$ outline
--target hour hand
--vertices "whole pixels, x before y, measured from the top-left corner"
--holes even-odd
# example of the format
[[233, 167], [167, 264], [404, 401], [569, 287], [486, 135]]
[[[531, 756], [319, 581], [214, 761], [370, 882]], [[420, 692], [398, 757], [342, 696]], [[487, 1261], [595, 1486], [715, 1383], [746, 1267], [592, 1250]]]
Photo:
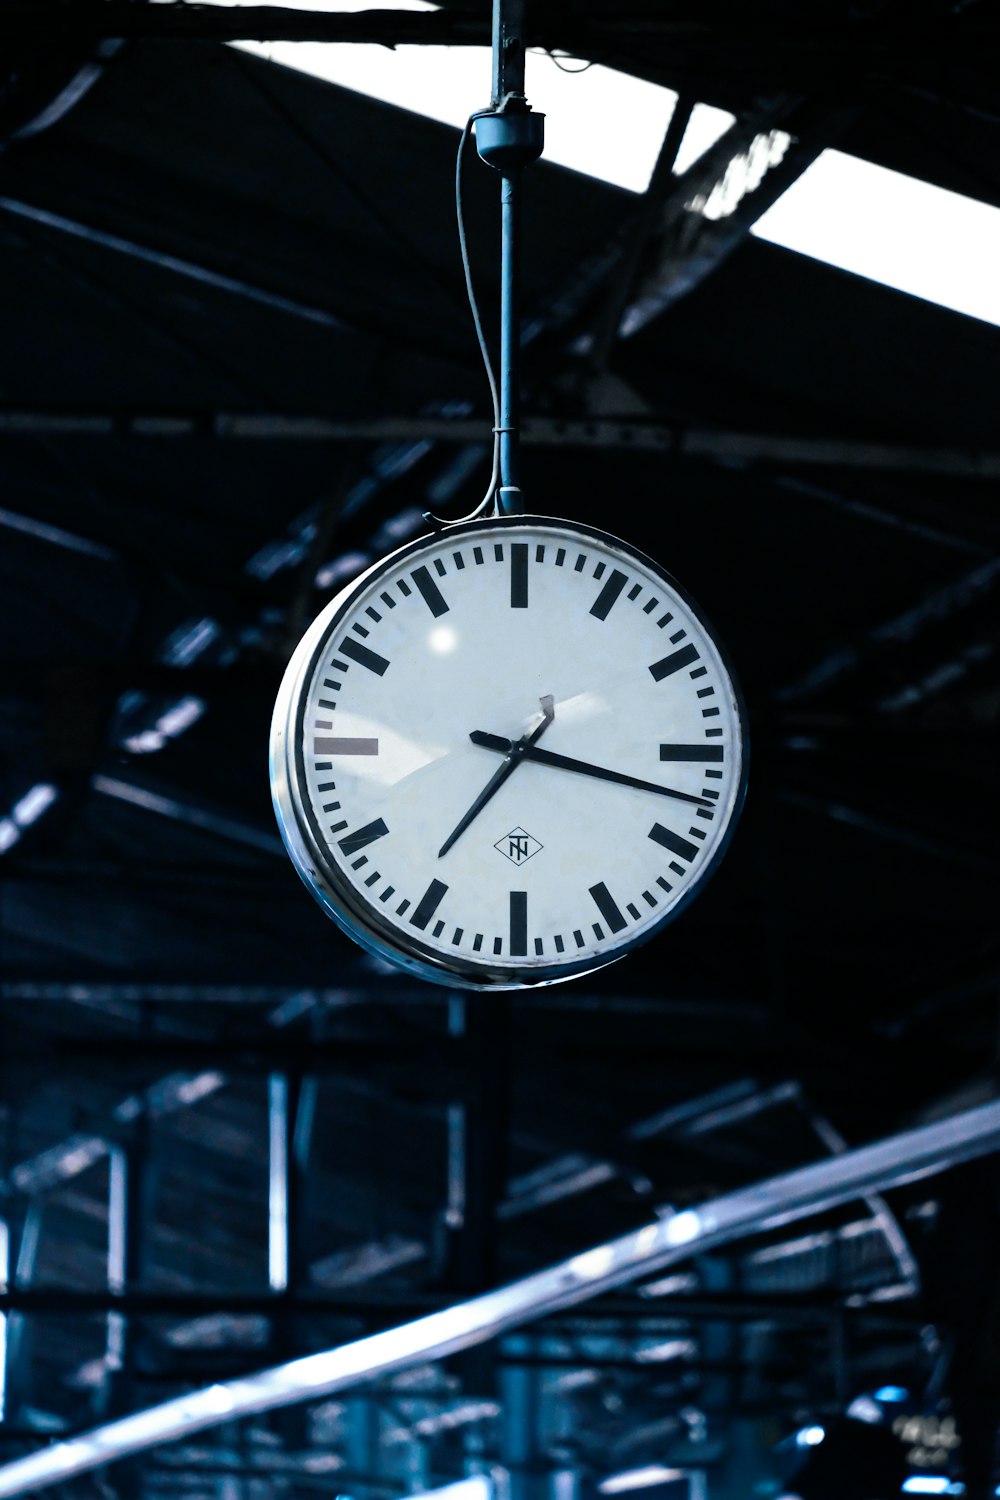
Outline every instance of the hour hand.
[[489, 738], [497, 742], [489, 748], [501, 747], [506, 758], [441, 847], [438, 853], [439, 858], [444, 856], [492, 798], [512, 773], [522, 755], [535, 744], [554, 718], [554, 700], [552, 695], [543, 695], [540, 700], [543, 718], [530, 735], [525, 735], [516, 743], [493, 736]]
[[[664, 796], [702, 807], [709, 807], [713, 804], [708, 800], [578, 759], [545, 750], [532, 744], [524, 744], [519, 751], [521, 758], [565, 770]], [[472, 744], [508, 755], [512, 748], [512, 742], [502, 737], [478, 730], [469, 733]]]

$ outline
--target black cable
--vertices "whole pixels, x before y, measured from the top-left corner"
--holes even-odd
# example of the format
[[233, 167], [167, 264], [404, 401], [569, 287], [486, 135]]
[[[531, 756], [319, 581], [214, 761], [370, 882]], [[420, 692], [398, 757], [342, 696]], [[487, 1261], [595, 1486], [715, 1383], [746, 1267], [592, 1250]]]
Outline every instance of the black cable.
[[[456, 159], [455, 185], [456, 215], [459, 244], [469, 305], [489, 385], [493, 414], [493, 459], [489, 484], [482, 501], [467, 515], [457, 519], [464, 521], [475, 519], [484, 513], [494, 500], [500, 477], [500, 404], [496, 378], [483, 328], [473, 282], [464, 217], [462, 175], [465, 151], [475, 120], [494, 113], [492, 109], [478, 110], [470, 116], [461, 134]], [[458, 524], [427, 512], [425, 518], [439, 525]]]

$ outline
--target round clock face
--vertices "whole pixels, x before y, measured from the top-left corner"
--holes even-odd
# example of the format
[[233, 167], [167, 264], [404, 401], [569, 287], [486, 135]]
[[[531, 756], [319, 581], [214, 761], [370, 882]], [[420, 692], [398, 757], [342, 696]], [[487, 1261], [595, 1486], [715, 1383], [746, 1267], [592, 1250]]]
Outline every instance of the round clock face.
[[698, 888], [722, 854], [746, 785], [740, 698], [723, 657], [691, 602], [650, 560], [604, 533], [556, 520], [517, 516], [458, 524], [392, 554], [331, 602], [303, 638], [286, 672], [276, 705], [271, 740], [271, 785], [282, 835], [300, 875], [330, 915], [363, 946], [430, 980], [467, 987], [514, 987], [552, 981], [600, 967], [654, 934]]

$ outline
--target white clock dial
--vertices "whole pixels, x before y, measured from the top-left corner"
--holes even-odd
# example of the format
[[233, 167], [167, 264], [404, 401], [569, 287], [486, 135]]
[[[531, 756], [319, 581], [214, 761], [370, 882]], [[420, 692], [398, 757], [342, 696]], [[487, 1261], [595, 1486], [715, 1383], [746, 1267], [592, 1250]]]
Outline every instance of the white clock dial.
[[329, 913], [363, 945], [437, 982], [494, 988], [547, 982], [598, 967], [650, 936], [692, 894], [722, 853], [743, 796], [745, 756], [739, 696], [720, 652], [691, 603], [651, 561], [603, 533], [555, 520], [510, 516], [455, 526], [393, 554], [331, 602], [306, 634], [290, 664], [276, 705], [271, 744], [272, 788], [281, 831], [299, 872]]

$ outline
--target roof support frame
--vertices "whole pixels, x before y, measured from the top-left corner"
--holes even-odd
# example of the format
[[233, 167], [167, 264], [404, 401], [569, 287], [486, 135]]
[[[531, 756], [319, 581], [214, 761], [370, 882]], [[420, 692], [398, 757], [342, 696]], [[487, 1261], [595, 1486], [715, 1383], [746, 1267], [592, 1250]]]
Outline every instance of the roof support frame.
[[0, 1498], [27, 1494], [187, 1435], [255, 1414], [358, 1388], [382, 1376], [467, 1350], [541, 1318], [576, 1306], [684, 1260], [695, 1253], [788, 1224], [870, 1193], [895, 1188], [1000, 1149], [1000, 1102], [993, 1102], [775, 1177], [661, 1219], [509, 1285], [380, 1333], [167, 1401], [0, 1467]]

